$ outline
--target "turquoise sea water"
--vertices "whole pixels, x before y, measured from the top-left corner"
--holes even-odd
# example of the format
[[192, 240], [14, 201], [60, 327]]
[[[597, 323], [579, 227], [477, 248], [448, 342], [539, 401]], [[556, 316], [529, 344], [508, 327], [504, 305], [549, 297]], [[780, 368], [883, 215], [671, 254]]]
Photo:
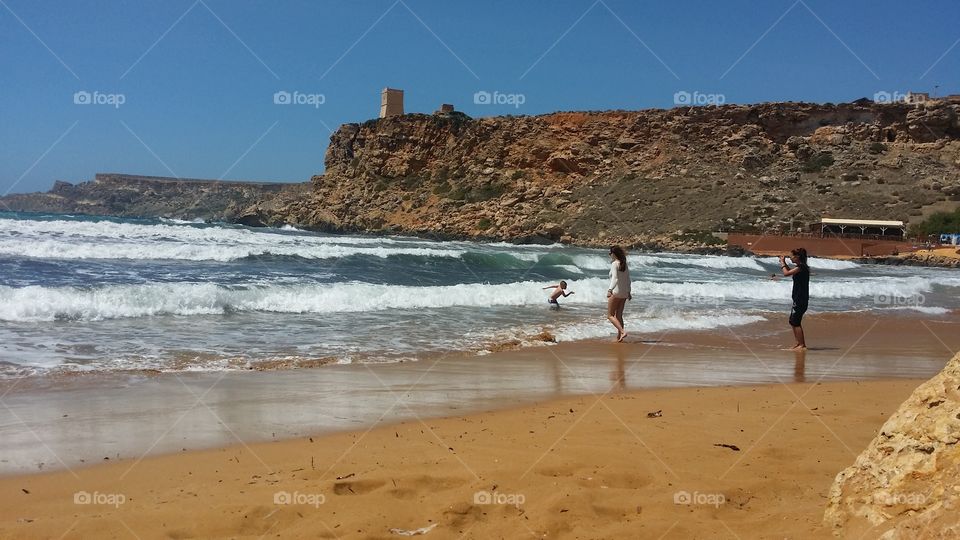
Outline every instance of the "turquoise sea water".
[[[520, 246], [501, 243], [441, 242], [410, 238], [314, 234], [294, 229], [257, 229], [234, 225], [95, 217], [0, 213], [0, 377], [96, 370], [214, 371], [274, 365], [297, 365], [317, 359], [341, 363], [415, 360], [426, 354], [468, 350], [479, 354], [507, 340], [537, 345], [535, 335], [546, 329], [562, 341], [614, 336], [613, 328], [603, 319], [608, 261], [605, 251], [555, 245]], [[627, 306], [627, 328], [638, 334], [674, 329], [714, 329], [782, 317], [789, 308], [790, 282], [768, 278], [777, 268], [776, 259], [645, 253], [629, 255], [635, 300]], [[846, 261], [812, 260], [811, 311], [895, 310], [905, 316], [941, 317], [960, 307], [960, 274], [953, 270], [862, 265]], [[549, 310], [543, 288], [564, 278], [575, 295], [561, 300], [562, 310]]]

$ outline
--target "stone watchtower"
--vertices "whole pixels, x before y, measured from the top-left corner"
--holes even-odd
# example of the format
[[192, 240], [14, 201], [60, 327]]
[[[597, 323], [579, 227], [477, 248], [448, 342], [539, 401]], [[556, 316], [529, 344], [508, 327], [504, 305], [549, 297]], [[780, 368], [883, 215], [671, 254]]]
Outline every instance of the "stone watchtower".
[[403, 90], [398, 89], [384, 88], [381, 93], [381, 99], [380, 118], [384, 118], [389, 116], [404, 115], [403, 100]]

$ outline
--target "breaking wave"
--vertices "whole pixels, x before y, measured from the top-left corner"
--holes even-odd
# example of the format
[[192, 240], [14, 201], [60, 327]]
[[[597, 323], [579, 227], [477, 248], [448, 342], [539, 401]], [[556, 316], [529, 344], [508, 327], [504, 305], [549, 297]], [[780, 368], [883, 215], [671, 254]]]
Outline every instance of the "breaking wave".
[[[525, 281], [505, 284], [463, 284], [439, 286], [405, 286], [362, 283], [306, 284], [275, 283], [234, 285], [221, 285], [210, 283], [161, 283], [110, 285], [94, 287], [0, 287], [0, 321], [94, 320], [165, 315], [210, 315], [249, 311], [284, 313], [325, 313], [368, 312], [395, 309], [406, 309], [540, 305], [545, 302], [541, 282]], [[640, 281], [633, 282], [634, 297], [665, 296], [681, 301], [736, 299], [741, 300], [784, 300], [790, 297], [790, 282], [758, 280], [754, 282], [675, 283]], [[811, 297], [835, 298], [910, 297], [930, 290], [934, 282], [929, 279], [915, 277], [906, 279], [868, 278], [852, 281], [828, 281], [811, 283]], [[606, 281], [601, 278], [569, 279], [569, 288], [577, 293], [563, 301], [567, 304], [596, 304], [604, 302]]]

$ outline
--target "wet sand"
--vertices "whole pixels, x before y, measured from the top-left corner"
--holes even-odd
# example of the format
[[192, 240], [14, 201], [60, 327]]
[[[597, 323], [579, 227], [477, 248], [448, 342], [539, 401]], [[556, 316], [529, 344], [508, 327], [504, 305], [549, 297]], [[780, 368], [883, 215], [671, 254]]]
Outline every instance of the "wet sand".
[[893, 381], [776, 384], [769, 386], [643, 390], [564, 398], [499, 411], [439, 419], [420, 418], [375, 429], [121, 461], [78, 470], [0, 478], [0, 538], [399, 538], [399, 532], [421, 530], [433, 539], [542, 538], [831, 538], [820, 522], [829, 487], [836, 473], [852, 462], [889, 415], [920, 381], [904, 379]]
[[0, 480], [0, 538], [71, 538], [104, 537], [175, 538], [258, 537], [398, 538], [390, 529], [430, 528], [429, 538], [512, 538], [534, 536], [581, 538], [692, 537], [829, 537], [819, 523], [828, 487], [836, 473], [852, 462], [887, 417], [921, 380], [936, 373], [960, 346], [960, 325], [952, 314], [938, 317], [812, 314], [804, 321], [811, 349], [803, 354], [782, 349], [792, 344], [782, 317], [743, 327], [631, 337], [629, 344], [594, 341], [535, 347], [483, 356], [451, 355], [394, 365], [348, 365], [275, 372], [98, 375], [8, 382], [0, 387], [0, 443], [4, 476]]
[[632, 337], [626, 345], [595, 341], [526, 348], [483, 356], [449, 355], [400, 364], [368, 365], [336, 365], [288, 371], [73, 376], [39, 381], [23, 379], [0, 385], [0, 474], [18, 474], [81, 467], [110, 460], [354, 430], [414, 419], [464, 414], [530, 404], [560, 397], [657, 388], [930, 377], [940, 370], [953, 351], [960, 350], [960, 323], [951, 315], [939, 317], [863, 317], [835, 314], [811, 314], [804, 320], [811, 349], [801, 356], [783, 349], [793, 344], [788, 330], [780, 319], [741, 327], [695, 332], [670, 332]]

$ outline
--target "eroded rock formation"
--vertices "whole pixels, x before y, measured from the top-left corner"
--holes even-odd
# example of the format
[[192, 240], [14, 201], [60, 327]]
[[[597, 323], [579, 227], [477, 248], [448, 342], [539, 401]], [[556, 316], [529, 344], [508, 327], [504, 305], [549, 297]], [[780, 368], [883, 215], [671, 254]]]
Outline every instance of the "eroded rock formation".
[[960, 538], [960, 414], [960, 354], [957, 354], [938, 375], [918, 387], [883, 426], [880, 433], [850, 467], [838, 474], [829, 494], [829, 501], [824, 520], [838, 536], [853, 538], [911, 539], [918, 538]]
[[[722, 244], [707, 233], [720, 230], [789, 231], [816, 221], [822, 214], [881, 219], [916, 219], [933, 210], [948, 210], [960, 203], [960, 106], [944, 103], [920, 105], [878, 104], [863, 100], [846, 104], [775, 103], [633, 111], [565, 112], [535, 116], [472, 119], [460, 113], [402, 115], [341, 126], [331, 137], [325, 156], [326, 172], [297, 187], [261, 193], [259, 197], [207, 198], [197, 209], [186, 198], [177, 206], [199, 212], [196, 217], [210, 218], [217, 202], [219, 216], [250, 225], [291, 225], [322, 231], [391, 232], [429, 236], [597, 244], [613, 242], [682, 250], [711, 243]], [[81, 197], [88, 210], [132, 215], [127, 203], [103, 203], [111, 194], [99, 191]], [[63, 203], [64, 195], [59, 187], [51, 193], [0, 200], [13, 208], [23, 201]], [[141, 205], [138, 212], [155, 212], [159, 209]]]
[[303, 226], [334, 230], [385, 230], [417, 234], [598, 243], [620, 241], [629, 244], [652, 243], [680, 249], [710, 240], [700, 233], [719, 230], [796, 230], [825, 214], [894, 219], [916, 218], [933, 207], [956, 205], [960, 198], [960, 125], [956, 105], [938, 104], [926, 107], [862, 102], [841, 105], [792, 103], [678, 108], [663, 110], [555, 113], [541, 116], [470, 119], [462, 115], [407, 115], [342, 126], [332, 137], [326, 153], [326, 174], [314, 177], [314, 198], [281, 204], [282, 214]]

